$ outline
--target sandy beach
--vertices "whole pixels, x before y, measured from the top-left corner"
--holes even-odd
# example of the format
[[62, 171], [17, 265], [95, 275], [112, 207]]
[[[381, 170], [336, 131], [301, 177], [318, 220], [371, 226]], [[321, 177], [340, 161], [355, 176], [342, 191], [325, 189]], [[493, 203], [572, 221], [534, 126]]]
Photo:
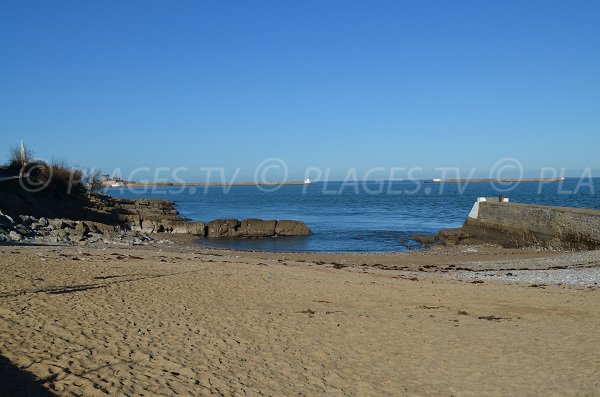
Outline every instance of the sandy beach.
[[109, 1], [0, 1], [0, 384], [0, 397], [212, 396], [259, 397], [600, 397], [600, 51], [600, 1], [561, 2], [283, 1]]
[[[397, 396], [440, 396], [537, 395], [594, 396], [600, 388], [600, 290], [592, 285], [512, 283], [490, 277], [484, 280], [461, 277], [460, 272], [480, 275], [486, 261], [500, 260], [516, 274], [534, 269], [547, 272], [547, 261], [562, 260], [581, 266], [581, 261], [564, 254], [518, 250], [444, 250], [419, 253], [372, 255], [270, 254], [208, 250], [182, 242], [172, 245], [140, 249], [21, 246], [0, 246], [0, 352], [2, 356], [1, 395], [123, 395], [138, 396], [163, 395], [280, 396], [284, 395]], [[598, 251], [587, 254], [586, 270], [597, 268]]]

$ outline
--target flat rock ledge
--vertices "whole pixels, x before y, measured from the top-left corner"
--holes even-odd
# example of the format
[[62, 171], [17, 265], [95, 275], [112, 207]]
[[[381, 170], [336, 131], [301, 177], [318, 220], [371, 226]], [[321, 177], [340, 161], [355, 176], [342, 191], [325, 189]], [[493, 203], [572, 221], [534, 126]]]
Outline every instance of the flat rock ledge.
[[154, 233], [158, 232], [175, 233], [182, 233], [211, 238], [262, 238], [286, 236], [307, 236], [311, 234], [311, 230], [302, 221], [286, 220], [273, 220], [251, 219], [242, 220], [232, 219], [220, 219], [211, 221], [207, 223], [203, 222], [178, 221], [164, 220], [147, 220], [141, 222], [139, 229], [136, 224], [133, 230], [137, 230], [144, 233]]

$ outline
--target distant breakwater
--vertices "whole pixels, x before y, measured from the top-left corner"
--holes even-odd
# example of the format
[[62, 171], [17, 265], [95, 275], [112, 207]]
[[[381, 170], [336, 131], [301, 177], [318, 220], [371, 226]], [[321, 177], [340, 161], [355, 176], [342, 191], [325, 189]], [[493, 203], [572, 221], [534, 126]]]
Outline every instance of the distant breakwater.
[[118, 186], [113, 183], [109, 184], [103, 184], [107, 187], [171, 187], [214, 186], [270, 186], [293, 185], [304, 185], [305, 181], [284, 181], [282, 182], [118, 182]]
[[438, 183], [484, 183], [488, 182], [507, 183], [532, 182], [563, 182], [567, 179], [563, 178], [498, 178], [485, 178], [463, 179], [437, 179], [437, 178], [427, 182]]

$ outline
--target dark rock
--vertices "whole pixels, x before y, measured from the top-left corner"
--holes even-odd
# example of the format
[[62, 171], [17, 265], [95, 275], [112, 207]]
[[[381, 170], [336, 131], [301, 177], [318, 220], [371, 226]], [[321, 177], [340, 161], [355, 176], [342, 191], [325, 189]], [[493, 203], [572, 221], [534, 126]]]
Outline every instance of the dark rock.
[[90, 233], [87, 239], [88, 243], [95, 243], [101, 240], [102, 240], [102, 234], [98, 233]]
[[165, 232], [165, 226], [163, 225], [163, 221], [158, 220], [146, 219], [142, 221], [141, 220], [141, 225], [142, 226], [131, 229], [134, 230], [141, 231], [147, 233], [160, 233]]
[[467, 229], [463, 228], [454, 228], [450, 229], [443, 229], [436, 234], [430, 235], [414, 234], [409, 237], [425, 246], [429, 246], [438, 244], [447, 245], [455, 245], [473, 243], [478, 243]]
[[59, 237], [55, 236], [47, 236], [49, 237], [45, 240], [50, 244], [57, 244], [61, 242], [61, 239]]
[[63, 225], [62, 220], [58, 219], [50, 219], [49, 222], [48, 228], [52, 230], [59, 230], [63, 228]]
[[74, 229], [75, 228], [77, 223], [74, 221], [67, 219], [63, 219], [63, 224], [66, 228], [70, 229]]
[[75, 230], [76, 234], [81, 235], [85, 235], [90, 232], [90, 229], [88, 225], [84, 222], [78, 222], [75, 227]]
[[438, 243], [440, 242], [440, 238], [437, 234], [433, 235], [414, 234], [410, 236], [410, 239], [412, 239], [424, 245], [429, 245], [433, 244]]
[[277, 223], [277, 221], [273, 220], [249, 219], [245, 220], [242, 220], [238, 231], [241, 237], [271, 237], [275, 235], [275, 231]]
[[223, 219], [212, 221], [208, 223], [208, 238], [253, 238], [264, 237], [287, 236], [303, 236], [310, 235], [311, 231], [303, 222], [287, 220], [279, 221], [269, 220], [251, 219], [240, 221], [233, 219]]
[[14, 230], [18, 233], [23, 236], [27, 236], [31, 235], [32, 231], [31, 229], [26, 226], [22, 224], [19, 224], [14, 227]]
[[70, 241], [76, 243], [85, 240], [85, 237], [80, 234], [72, 234], [68, 236], [68, 238]]
[[13, 230], [12, 232], [11, 230], [8, 236], [10, 240], [15, 241], [21, 241], [23, 238], [23, 236], [17, 232]]
[[203, 237], [206, 236], [207, 230], [207, 225], [203, 222], [194, 222], [178, 221], [174, 221], [176, 222], [171, 222], [169, 226], [165, 226], [165, 231], [172, 233], [185, 234], [189, 234]]
[[65, 229], [59, 229], [61, 230], [56, 230], [53, 234], [58, 237], [61, 238], [66, 238], [71, 234]]
[[239, 233], [240, 221], [235, 219], [222, 219], [218, 220], [215, 220], [208, 223], [208, 238], [234, 238], [239, 237]]
[[49, 227], [50, 227], [55, 230], [66, 229], [74, 229], [76, 225], [77, 224], [73, 221], [64, 219], [50, 219], [49, 222]]
[[21, 223], [26, 225], [28, 226], [30, 225], [37, 220], [35, 217], [27, 215], [20, 215], [19, 217], [21, 221]]
[[9, 216], [4, 214], [0, 211], [0, 226], [6, 226], [10, 228], [14, 223], [14, 222], [13, 218]]
[[286, 220], [277, 221], [277, 223], [275, 230], [275, 234], [279, 236], [306, 236], [311, 234], [310, 230], [304, 223], [300, 221]]
[[51, 233], [47, 230], [43, 229], [37, 229], [39, 230], [35, 230], [35, 235], [36, 237], [41, 236], [39, 237], [47, 236]]
[[88, 221], [84, 221], [85, 224], [89, 230], [89, 232], [101, 234], [107, 233], [111, 233], [115, 231], [115, 227], [112, 225], [102, 223], [98, 222]]

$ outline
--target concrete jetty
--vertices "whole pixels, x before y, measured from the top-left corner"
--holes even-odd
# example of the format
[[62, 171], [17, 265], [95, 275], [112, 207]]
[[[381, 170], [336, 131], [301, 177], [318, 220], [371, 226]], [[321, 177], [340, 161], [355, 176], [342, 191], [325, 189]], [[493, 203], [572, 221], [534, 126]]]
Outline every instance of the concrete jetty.
[[600, 210], [539, 205], [510, 202], [507, 198], [479, 198], [471, 210], [463, 226], [462, 231], [477, 238], [492, 242], [497, 242], [503, 245], [520, 247], [529, 246], [537, 246], [555, 249], [580, 250], [600, 249]]

